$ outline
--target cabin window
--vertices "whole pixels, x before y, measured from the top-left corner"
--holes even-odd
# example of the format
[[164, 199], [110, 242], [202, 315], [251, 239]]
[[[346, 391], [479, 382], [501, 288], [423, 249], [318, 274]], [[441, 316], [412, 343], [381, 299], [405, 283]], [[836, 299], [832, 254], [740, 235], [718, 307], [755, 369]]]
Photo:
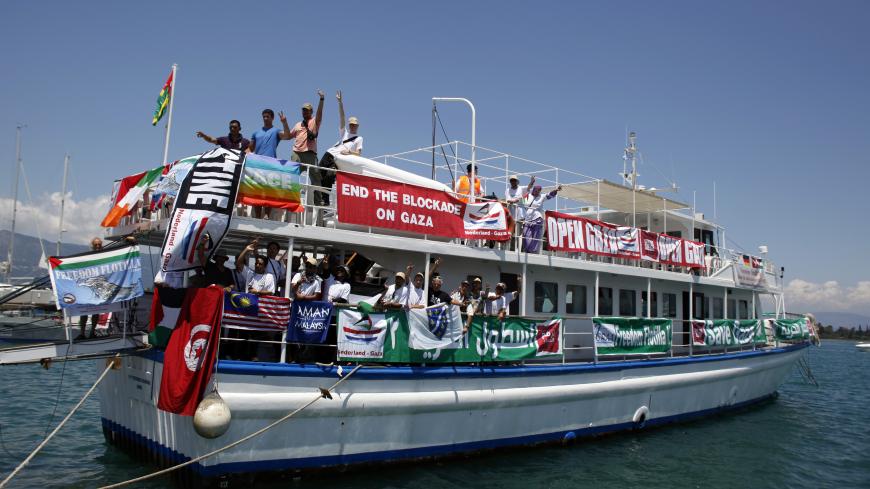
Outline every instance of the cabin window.
[[619, 316], [634, 316], [637, 314], [636, 305], [636, 291], [632, 290], [620, 289], [619, 298]]
[[558, 313], [558, 301], [557, 297], [558, 293], [558, 286], [556, 283], [548, 282], [535, 282], [534, 293], [534, 311], [540, 313]]
[[711, 307], [712, 311], [712, 319], [724, 319], [724, 313], [723, 306], [724, 302], [723, 298], [711, 297], [712, 305]]
[[744, 300], [740, 300], [739, 303], [739, 314], [738, 319], [749, 319], [749, 310], [748, 301]]
[[566, 289], [565, 303], [566, 305], [566, 314], [587, 314], [587, 287], [582, 285], [567, 284]]
[[663, 303], [662, 304], [662, 312], [664, 317], [669, 318], [677, 318], [677, 298], [676, 294], [672, 293], [663, 293], [662, 296]]
[[600, 286], [598, 294], [598, 316], [609, 316], [613, 315], [613, 288], [601, 287]]
[[728, 299], [727, 304], [727, 317], [732, 319], [737, 317], [736, 303], [736, 299]]
[[[658, 317], [658, 312], [657, 295], [656, 291], [651, 293], [651, 303], [648, 305], [647, 291], [641, 291], [642, 305], [641, 316], [646, 317]], [[647, 311], [649, 307], [649, 315]]]

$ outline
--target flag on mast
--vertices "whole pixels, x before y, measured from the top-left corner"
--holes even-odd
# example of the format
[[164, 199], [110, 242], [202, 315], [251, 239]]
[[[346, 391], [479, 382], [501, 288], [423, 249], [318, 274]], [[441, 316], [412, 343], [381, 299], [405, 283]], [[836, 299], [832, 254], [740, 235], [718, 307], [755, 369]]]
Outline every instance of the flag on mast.
[[169, 76], [166, 81], [158, 97], [156, 106], [151, 125], [156, 126], [157, 122], [162, 118], [169, 104], [172, 93], [173, 72], [170, 72]]

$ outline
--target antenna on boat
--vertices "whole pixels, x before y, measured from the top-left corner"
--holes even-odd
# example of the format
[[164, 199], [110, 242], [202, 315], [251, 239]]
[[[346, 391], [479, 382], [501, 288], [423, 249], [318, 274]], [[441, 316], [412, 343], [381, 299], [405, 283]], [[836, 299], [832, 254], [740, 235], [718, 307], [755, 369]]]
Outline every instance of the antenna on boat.
[[[624, 150], [623, 159], [624, 164], [623, 171], [620, 175], [623, 180], [623, 185], [630, 186], [635, 190], [637, 187], [636, 182], [638, 174], [637, 173], [637, 157], [636, 134], [633, 130], [628, 135], [628, 144]], [[631, 168], [631, 173], [628, 172], [628, 166], [630, 162]]]

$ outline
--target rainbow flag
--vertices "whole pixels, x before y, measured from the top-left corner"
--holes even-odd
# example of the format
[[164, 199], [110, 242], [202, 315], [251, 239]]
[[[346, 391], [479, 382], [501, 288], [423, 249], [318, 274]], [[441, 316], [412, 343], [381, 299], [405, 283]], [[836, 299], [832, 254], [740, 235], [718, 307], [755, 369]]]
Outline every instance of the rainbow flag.
[[172, 95], [172, 89], [173, 73], [171, 71], [157, 99], [157, 104], [152, 121], [152, 125], [156, 126], [157, 122], [162, 118], [169, 103]]
[[302, 212], [304, 208], [301, 202], [300, 165], [294, 162], [253, 154], [248, 154], [245, 159], [244, 170], [239, 190], [239, 202], [248, 205], [263, 206], [284, 209], [294, 212]]
[[121, 218], [130, 213], [150, 185], [157, 181], [160, 176], [170, 167], [161, 165], [149, 171], [126, 177], [121, 182], [118, 194], [115, 196], [113, 208], [109, 211], [101, 223], [102, 227], [116, 227], [120, 222]]

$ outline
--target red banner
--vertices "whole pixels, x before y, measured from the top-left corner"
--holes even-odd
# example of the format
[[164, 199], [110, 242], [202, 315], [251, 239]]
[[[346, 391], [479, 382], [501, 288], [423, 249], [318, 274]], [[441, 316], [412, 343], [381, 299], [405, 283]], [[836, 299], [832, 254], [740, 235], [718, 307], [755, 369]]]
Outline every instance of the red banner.
[[665, 264], [695, 268], [705, 268], [704, 244], [642, 230], [627, 226], [619, 226], [581, 217], [550, 211], [546, 211], [548, 249], [557, 251], [580, 252], [617, 258], [642, 259]]
[[187, 291], [178, 320], [177, 325], [170, 338], [165, 352], [158, 404], [159, 409], [185, 416], [193, 415], [209, 382], [216, 358], [223, 307], [224, 290], [217, 285], [206, 288], [192, 288]]
[[408, 184], [354, 174], [340, 172], [337, 176], [337, 208], [339, 221], [344, 223], [387, 228], [417, 233], [454, 238], [505, 240], [510, 237], [506, 214], [502, 205], [497, 202], [479, 202], [475, 204], [466, 204], [447, 192]]

